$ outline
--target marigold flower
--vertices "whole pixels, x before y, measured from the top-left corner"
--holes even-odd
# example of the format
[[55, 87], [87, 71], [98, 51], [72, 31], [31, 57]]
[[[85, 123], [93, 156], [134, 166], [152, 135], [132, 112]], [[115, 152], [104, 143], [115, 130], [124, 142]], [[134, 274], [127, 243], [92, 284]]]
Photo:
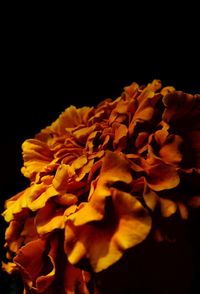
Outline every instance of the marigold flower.
[[93, 274], [105, 270], [121, 259], [125, 252], [149, 238], [153, 238], [157, 241], [168, 241], [163, 220], [171, 218], [175, 215], [185, 221], [189, 216], [189, 207], [196, 208], [200, 207], [199, 185], [200, 175], [200, 94], [192, 95], [177, 91], [172, 87], [162, 88], [160, 80], [155, 80], [146, 86], [140, 86], [136, 83], [124, 88], [122, 95], [115, 100], [107, 99], [103, 101], [96, 107], [83, 107], [78, 109], [74, 106], [68, 107], [53, 124], [44, 129], [32, 139], [26, 140], [22, 146], [24, 164], [21, 170], [24, 176], [30, 179], [30, 186], [6, 201], [3, 216], [9, 224], [5, 236], [8, 261], [1, 265], [9, 274], [15, 271], [20, 272], [24, 282], [24, 293], [52, 293], [81, 294], [99, 293], [93, 279]]

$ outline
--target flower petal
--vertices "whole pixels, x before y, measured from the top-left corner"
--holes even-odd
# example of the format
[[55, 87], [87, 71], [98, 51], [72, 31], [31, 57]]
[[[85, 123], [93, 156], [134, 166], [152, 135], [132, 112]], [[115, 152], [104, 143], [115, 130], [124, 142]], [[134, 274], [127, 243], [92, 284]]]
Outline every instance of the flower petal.
[[[51, 240], [50, 246], [50, 250], [48, 254], [45, 252], [46, 246], [46, 241], [42, 239], [38, 239], [30, 242], [26, 245], [20, 249], [17, 255], [14, 259], [15, 264], [19, 267], [26, 284], [28, 285], [29, 289], [32, 289], [39, 293], [44, 292], [50, 285], [53, 282], [55, 274], [55, 259], [57, 247], [57, 242], [55, 239]], [[48, 273], [45, 273], [43, 260], [44, 262], [45, 258], [48, 258], [49, 265], [48, 267]]]
[[43, 265], [42, 258], [45, 250], [46, 244], [45, 240], [39, 239], [33, 241], [28, 243], [19, 250], [16, 257], [14, 259], [15, 264], [19, 267], [27, 284], [31, 287], [32, 287], [34, 282], [36, 279], [40, 274], [42, 270]]
[[175, 91], [173, 92], [168, 94], [163, 98], [163, 102], [166, 108], [163, 114], [163, 120], [169, 123], [182, 121], [181, 122], [183, 125], [188, 124], [188, 119], [192, 120], [195, 118], [199, 119], [200, 113], [200, 95], [195, 95], [187, 94], [181, 91]]
[[33, 179], [37, 173], [42, 171], [53, 159], [53, 155], [49, 148], [47, 144], [43, 142], [36, 139], [30, 139], [25, 141], [22, 145], [23, 154], [24, 166], [22, 169], [22, 173], [27, 177]]
[[35, 211], [44, 207], [46, 203], [49, 199], [58, 195], [59, 194], [51, 184], [41, 195], [34, 200], [33, 201], [30, 197], [27, 207], [33, 211]]
[[180, 136], [176, 135], [172, 136], [169, 136], [168, 139], [164, 145], [160, 150], [159, 153], [160, 157], [167, 163], [175, 164], [179, 163], [182, 159], [183, 156], [180, 151], [180, 147], [183, 142], [183, 140]]
[[122, 124], [116, 124], [115, 128], [114, 139], [113, 144], [114, 148], [120, 149], [121, 150], [126, 148], [126, 137], [128, 133], [128, 129], [127, 129], [126, 125]]
[[143, 241], [147, 236], [151, 228], [151, 218], [148, 213], [148, 212], [136, 198], [130, 194], [112, 188], [111, 193], [112, 191], [112, 199], [114, 206], [115, 211], [119, 220], [117, 230], [114, 237], [114, 241], [116, 242], [118, 247], [119, 247], [123, 250], [130, 248]]
[[67, 188], [69, 183], [69, 179], [75, 175], [75, 172], [73, 167], [69, 165], [63, 164], [61, 164], [57, 170], [57, 171], [52, 183], [56, 190], [61, 193], [67, 192]]
[[55, 238], [51, 240], [50, 245], [50, 250], [48, 254], [48, 256], [49, 262], [51, 266], [49, 272], [44, 274], [41, 274], [36, 280], [36, 290], [40, 293], [44, 292], [46, 289], [48, 293], [49, 292], [48, 289], [50, 285], [51, 285], [55, 278], [56, 270], [56, 265], [55, 263], [57, 250], [58, 248], [58, 243], [56, 239]]
[[87, 121], [89, 118], [93, 109], [94, 108], [86, 107], [78, 108], [78, 110], [75, 106], [71, 106], [67, 108], [59, 117], [50, 127], [51, 130], [59, 135], [66, 134], [66, 128], [72, 128], [83, 123], [87, 123]]
[[161, 213], [163, 217], [168, 217], [175, 213], [177, 209], [177, 206], [175, 202], [171, 200], [167, 199], [160, 198]]
[[45, 207], [41, 208], [38, 212], [35, 219], [35, 223], [38, 234], [42, 235], [53, 231], [56, 229], [63, 229], [64, 227], [64, 208], [56, 209], [56, 207], [54, 203], [49, 201], [50, 202], [46, 203]]
[[78, 289], [80, 292], [77, 293], [85, 294], [90, 294], [90, 293], [87, 287], [87, 283], [88, 283], [91, 277], [89, 273], [90, 272], [87, 272], [75, 267], [69, 263], [68, 263], [65, 270], [65, 275], [64, 279], [65, 287], [65, 293], [68, 294], [76, 294]]
[[149, 186], [151, 188], [156, 191], [160, 191], [166, 189], [171, 189], [175, 187], [179, 184], [180, 180], [179, 176], [175, 168], [161, 161], [159, 162], [158, 160], [158, 163], [153, 165], [146, 165], [145, 169], [147, 173], [147, 175], [146, 179]]
[[72, 264], [76, 263], [85, 256], [89, 258], [91, 264], [95, 272], [98, 272], [108, 267], [120, 259], [126, 249], [130, 248], [143, 241], [147, 236], [151, 228], [151, 219], [146, 210], [138, 200], [130, 194], [111, 188], [111, 205], [105, 212], [104, 219], [101, 221], [92, 223], [88, 222], [83, 225], [74, 225], [71, 220], [66, 224], [65, 245], [65, 249], [68, 255], [69, 260]]
[[106, 156], [105, 156], [101, 170], [99, 179], [97, 183], [96, 188], [94, 192], [90, 197], [90, 201], [79, 209], [73, 217], [73, 214], [70, 218], [74, 220], [75, 225], [81, 225], [90, 221], [96, 221], [102, 219], [104, 214], [105, 201], [105, 197], [110, 196], [110, 191], [109, 187], [116, 182], [123, 182], [129, 185], [132, 181], [132, 177], [130, 173], [128, 162], [127, 162], [119, 156], [112, 152], [107, 152]]
[[188, 202], [190, 206], [196, 208], [200, 207], [200, 195], [196, 196], [192, 196], [194, 197], [190, 198]]
[[15, 218], [13, 217], [17, 214], [21, 213], [24, 210], [22, 209], [27, 209], [29, 204], [30, 203], [46, 190], [46, 186], [47, 187], [44, 183], [39, 183], [41, 184], [35, 184], [26, 189], [7, 201], [6, 204], [7, 208], [2, 214], [7, 222], [9, 222]]

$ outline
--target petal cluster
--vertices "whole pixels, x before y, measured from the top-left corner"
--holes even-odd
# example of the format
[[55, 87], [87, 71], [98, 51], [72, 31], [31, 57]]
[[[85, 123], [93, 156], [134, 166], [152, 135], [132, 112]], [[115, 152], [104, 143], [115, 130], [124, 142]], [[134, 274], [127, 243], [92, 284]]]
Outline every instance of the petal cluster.
[[44, 129], [32, 139], [26, 140], [22, 145], [24, 165], [21, 170], [24, 176], [30, 179], [30, 186], [6, 201], [3, 216], [9, 224], [5, 236], [8, 262], [3, 264], [3, 269], [10, 273], [15, 271], [20, 272], [24, 282], [24, 293], [87, 293], [99, 293], [92, 277], [93, 273], [105, 270], [120, 259], [127, 250], [152, 237], [157, 241], [169, 240], [163, 222], [175, 216], [183, 220], [189, 219], [189, 207], [200, 208], [200, 193], [199, 189], [200, 169], [200, 95], [187, 94], [170, 87], [162, 88], [160, 80], [155, 80], [146, 86], [140, 86], [134, 83], [124, 88], [124, 92], [116, 100], [106, 99], [97, 106], [77, 108], [73, 106], [68, 107], [51, 125]]

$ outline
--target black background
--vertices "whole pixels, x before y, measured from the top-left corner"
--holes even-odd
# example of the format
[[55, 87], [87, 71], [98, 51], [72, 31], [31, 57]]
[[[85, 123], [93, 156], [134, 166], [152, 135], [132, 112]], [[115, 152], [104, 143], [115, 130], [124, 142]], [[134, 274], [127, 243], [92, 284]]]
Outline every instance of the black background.
[[[192, 93], [200, 92], [200, 48], [198, 42], [198, 26], [196, 17], [188, 10], [184, 12], [180, 9], [174, 10], [174, 7], [162, 7], [159, 12], [146, 10], [142, 7], [125, 7], [116, 14], [114, 5], [111, 9], [96, 7], [90, 13], [90, 6], [87, 14], [75, 9], [72, 16], [69, 9], [64, 10], [64, 14], [49, 13], [45, 10], [30, 16], [29, 12], [17, 14], [13, 10], [11, 15], [7, 12], [3, 28], [1, 63], [2, 83], [0, 123], [0, 145], [1, 149], [0, 190], [1, 212], [5, 200], [23, 189], [29, 182], [19, 173], [22, 165], [21, 152], [21, 145], [24, 140], [31, 137], [53, 121], [67, 107], [72, 104], [78, 106], [95, 105], [103, 99], [108, 97], [115, 98], [120, 95], [124, 87], [135, 81], [140, 84], [146, 84], [154, 79], [161, 79], [164, 86], [173, 85], [176, 89]], [[10, 280], [3, 274], [3, 280], [5, 288]], [[2, 240], [6, 224], [2, 221], [1, 236]]]

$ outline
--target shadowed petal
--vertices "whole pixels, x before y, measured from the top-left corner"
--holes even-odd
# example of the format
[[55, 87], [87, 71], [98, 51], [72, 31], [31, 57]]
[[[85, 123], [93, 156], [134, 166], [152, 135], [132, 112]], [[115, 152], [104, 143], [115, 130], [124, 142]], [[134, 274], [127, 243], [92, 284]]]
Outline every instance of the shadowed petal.
[[74, 222], [70, 220], [66, 223], [65, 240], [65, 249], [68, 255], [69, 261], [72, 263], [76, 263], [84, 257], [88, 257], [95, 272], [98, 272], [108, 267], [120, 259], [126, 249], [130, 248], [143, 241], [147, 236], [151, 228], [151, 219], [146, 210], [138, 200], [130, 194], [111, 188], [111, 197], [109, 197], [110, 201], [105, 210], [104, 217], [102, 220], [94, 222], [88, 222], [83, 225], [76, 225], [76, 216]]

